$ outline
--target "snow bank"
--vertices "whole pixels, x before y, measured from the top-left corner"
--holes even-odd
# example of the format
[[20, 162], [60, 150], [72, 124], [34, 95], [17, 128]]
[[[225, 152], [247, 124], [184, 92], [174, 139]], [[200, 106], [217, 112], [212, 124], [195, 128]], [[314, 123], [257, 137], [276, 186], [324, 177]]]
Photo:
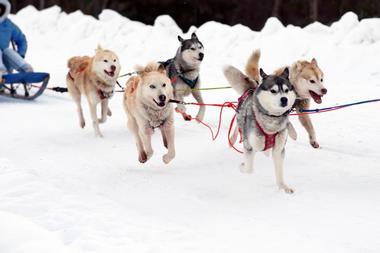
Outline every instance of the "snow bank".
[[[371, 54], [364, 47], [360, 52], [361, 60], [370, 62], [380, 57], [380, 50], [372, 50], [380, 48], [380, 19], [359, 20], [356, 14], [349, 12], [329, 27], [316, 22], [303, 29], [290, 25], [285, 27], [277, 18], [270, 18], [260, 33], [241, 25], [237, 25], [232, 27], [215, 22], [208, 22], [198, 28], [193, 27], [184, 34], [171, 17], [167, 16], [158, 16], [153, 26], [143, 24], [121, 16], [114, 11], [105, 10], [99, 15], [99, 19], [84, 15], [79, 11], [69, 14], [63, 13], [59, 7], [53, 7], [39, 12], [33, 7], [27, 7], [11, 18], [23, 28], [30, 42], [30, 47], [28, 58], [37, 69], [57, 73], [52, 79], [57, 82], [62, 80], [66, 67], [66, 59], [73, 55], [92, 54], [95, 47], [100, 44], [117, 52], [121, 57], [123, 65], [123, 72], [130, 72], [135, 64], [144, 64], [149, 61], [156, 60], [163, 60], [173, 57], [178, 46], [177, 35], [189, 36], [191, 32], [196, 30], [206, 49], [206, 56], [202, 71], [206, 73], [203, 77], [204, 81], [211, 84], [222, 78], [220, 68], [228, 62], [242, 67], [249, 53], [255, 48], [261, 48], [263, 52], [262, 66], [270, 70], [290, 63], [301, 58], [309, 59], [316, 57], [325, 68], [333, 67], [337, 71], [345, 73], [346, 65], [340, 61], [353, 62], [359, 55], [350, 55], [350, 49], [359, 46], [371, 46]], [[51, 59], [40, 62], [40, 58]]]

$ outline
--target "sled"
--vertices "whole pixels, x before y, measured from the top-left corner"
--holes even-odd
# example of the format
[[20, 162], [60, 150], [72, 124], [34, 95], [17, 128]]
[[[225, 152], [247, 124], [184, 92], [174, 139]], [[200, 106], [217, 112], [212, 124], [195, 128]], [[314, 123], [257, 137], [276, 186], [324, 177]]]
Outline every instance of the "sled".
[[49, 73], [35, 72], [30, 72], [26, 73], [7, 74], [0, 77], [0, 95], [18, 99], [30, 100], [34, 100], [42, 94], [46, 88], [48, 84], [50, 77]]

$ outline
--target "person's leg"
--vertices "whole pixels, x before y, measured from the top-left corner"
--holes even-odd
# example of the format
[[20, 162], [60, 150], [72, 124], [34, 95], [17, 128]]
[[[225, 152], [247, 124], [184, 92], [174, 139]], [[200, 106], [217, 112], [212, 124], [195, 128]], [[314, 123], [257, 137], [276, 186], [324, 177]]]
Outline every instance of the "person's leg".
[[4, 64], [7, 68], [8, 69], [14, 69], [19, 72], [33, 72], [33, 70], [32, 66], [25, 61], [25, 59], [20, 56], [17, 52], [10, 48], [8, 48], [3, 50], [3, 58]]
[[1, 49], [0, 51], [0, 77], [7, 72], [7, 70], [4, 64], [3, 59], [3, 54]]

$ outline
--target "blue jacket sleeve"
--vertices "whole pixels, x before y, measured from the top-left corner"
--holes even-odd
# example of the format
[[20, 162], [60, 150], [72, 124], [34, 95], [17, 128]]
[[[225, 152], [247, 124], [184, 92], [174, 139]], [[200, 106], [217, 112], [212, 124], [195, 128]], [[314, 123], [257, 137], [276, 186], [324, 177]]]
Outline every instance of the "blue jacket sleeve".
[[21, 55], [19, 56], [25, 57], [27, 50], [27, 41], [25, 36], [18, 26], [13, 23], [11, 23], [12, 34], [12, 38], [10, 39], [15, 42], [17, 47], [17, 52]]

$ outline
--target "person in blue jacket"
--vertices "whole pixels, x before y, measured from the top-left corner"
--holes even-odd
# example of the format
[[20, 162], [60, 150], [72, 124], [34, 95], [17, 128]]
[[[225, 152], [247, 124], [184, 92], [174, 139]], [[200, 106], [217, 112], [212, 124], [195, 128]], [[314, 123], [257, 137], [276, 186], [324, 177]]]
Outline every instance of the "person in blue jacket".
[[[13, 70], [20, 72], [32, 72], [33, 70], [30, 64], [29, 64], [24, 60], [27, 50], [27, 41], [25, 36], [18, 26], [17, 26], [8, 18], [11, 8], [11, 3], [7, 0], [0, 0], [0, 77], [4, 74]], [[16, 46], [16, 51], [12, 47], [12, 41]]]

